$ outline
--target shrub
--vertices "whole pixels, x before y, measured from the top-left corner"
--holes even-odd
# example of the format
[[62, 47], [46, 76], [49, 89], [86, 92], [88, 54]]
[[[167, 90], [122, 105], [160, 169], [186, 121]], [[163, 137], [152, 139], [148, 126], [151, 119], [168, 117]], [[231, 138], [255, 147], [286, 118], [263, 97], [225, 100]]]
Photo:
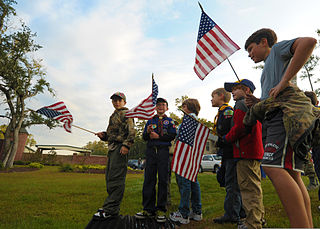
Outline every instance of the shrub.
[[74, 171], [74, 167], [73, 169], [72, 165], [68, 164], [64, 164], [60, 166], [60, 171], [63, 172], [70, 172]]
[[44, 167], [45, 166], [40, 163], [34, 162], [32, 164], [31, 162], [28, 166], [28, 167], [33, 168], [39, 168], [40, 169]]
[[14, 165], [28, 165], [32, 162], [28, 161], [25, 161], [17, 160], [19, 161], [14, 161]]

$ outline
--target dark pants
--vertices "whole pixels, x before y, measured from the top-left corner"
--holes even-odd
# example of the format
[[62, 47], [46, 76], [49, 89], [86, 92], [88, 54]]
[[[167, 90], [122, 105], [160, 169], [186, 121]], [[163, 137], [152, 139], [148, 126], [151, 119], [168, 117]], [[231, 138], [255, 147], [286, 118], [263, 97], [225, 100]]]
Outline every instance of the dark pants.
[[240, 211], [244, 211], [242, 208], [242, 204], [241, 195], [239, 187], [237, 178], [236, 161], [235, 159], [224, 159], [225, 165], [225, 181], [226, 195], [224, 203], [225, 216], [230, 219], [235, 220], [239, 220], [240, 218]]
[[108, 160], [106, 170], [106, 184], [108, 196], [105, 200], [103, 207], [104, 211], [108, 214], [119, 214], [120, 208], [120, 204], [122, 200], [125, 188], [125, 182], [127, 171], [128, 155], [120, 155], [121, 144], [117, 144], [111, 151], [109, 148], [108, 156]]
[[[319, 146], [312, 148], [312, 157], [314, 164], [314, 168], [316, 173], [319, 180], [320, 182], [320, 146]], [[320, 187], [318, 191], [318, 197], [320, 201]]]
[[[160, 210], [166, 212], [167, 196], [168, 175], [169, 147], [147, 147], [146, 154], [146, 165], [144, 174], [143, 195], [143, 204], [144, 210], [150, 212], [154, 212]], [[157, 173], [158, 175], [158, 184], [157, 203], [156, 207], [156, 195]]]

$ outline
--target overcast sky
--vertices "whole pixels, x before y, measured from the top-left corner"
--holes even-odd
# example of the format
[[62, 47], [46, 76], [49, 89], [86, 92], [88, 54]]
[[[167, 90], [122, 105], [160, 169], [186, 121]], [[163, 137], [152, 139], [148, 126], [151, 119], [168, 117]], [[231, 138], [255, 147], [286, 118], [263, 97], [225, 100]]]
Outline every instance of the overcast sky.
[[[217, 110], [211, 107], [211, 91], [222, 86], [224, 82], [237, 80], [228, 62], [224, 62], [214, 70], [202, 82], [193, 71], [196, 42], [201, 11], [196, 0], [67, 0], [29, 0], [19, 1], [16, 7], [18, 16], [37, 34], [36, 40], [43, 47], [37, 55], [42, 59], [47, 72], [47, 79], [56, 92], [57, 97], [51, 97], [48, 93], [38, 96], [27, 104], [33, 110], [63, 100], [74, 117], [74, 124], [96, 132], [105, 130], [110, 116], [114, 110], [109, 97], [116, 91], [123, 91], [127, 97], [127, 107], [132, 108], [151, 93], [151, 73], [154, 72], [156, 81], [159, 86], [159, 96], [167, 99], [169, 103], [169, 111], [179, 114], [174, 107], [175, 99], [185, 95], [199, 100], [202, 108], [198, 117], [213, 120]], [[302, 36], [310, 36], [318, 38], [315, 31], [320, 28], [320, 0], [301, 1], [283, 0], [201, 0], [205, 12], [242, 48], [229, 58], [240, 78], [247, 78], [253, 81], [257, 88], [255, 95], [260, 97], [260, 71], [253, 69], [254, 65], [243, 48], [246, 38], [261, 27], [273, 28], [277, 34], [279, 41]], [[34, 126], [28, 130], [35, 138], [38, 144], [63, 144], [83, 147], [89, 141], [98, 140], [93, 134], [74, 128], [71, 135], [62, 128], [49, 129], [44, 126]], [[310, 90], [310, 85], [299, 82], [299, 86], [305, 90]]]

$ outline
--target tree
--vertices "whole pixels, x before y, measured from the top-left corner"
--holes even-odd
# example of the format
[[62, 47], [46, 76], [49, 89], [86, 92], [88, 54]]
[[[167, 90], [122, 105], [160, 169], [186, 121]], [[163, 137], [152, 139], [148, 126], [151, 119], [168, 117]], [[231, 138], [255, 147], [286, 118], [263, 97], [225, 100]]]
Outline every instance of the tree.
[[[320, 96], [320, 90], [318, 87], [315, 91], [312, 84], [312, 80], [311, 78], [314, 76], [314, 73], [313, 73], [319, 62], [320, 57], [314, 54], [313, 53], [305, 64], [302, 71], [301, 72], [300, 78], [303, 79], [304, 79], [308, 78], [311, 88], [311, 90], [315, 92], [318, 95], [316, 96]], [[320, 78], [317, 78], [317, 79], [313, 81], [313, 83], [318, 83], [320, 82]], [[319, 29], [316, 31], [318, 36], [320, 36], [320, 31]], [[320, 45], [319, 44], [315, 47], [318, 48], [319, 48]], [[320, 43], [320, 40], [319, 41]]]
[[45, 79], [46, 74], [41, 64], [41, 60], [34, 59], [34, 53], [42, 47], [34, 42], [34, 38], [36, 34], [32, 32], [24, 23], [20, 21], [19, 25], [11, 28], [10, 20], [13, 20], [16, 13], [13, 6], [17, 2], [13, 0], [0, 0], [0, 93], [2, 102], [8, 106], [6, 116], [9, 120], [8, 126], [4, 136], [4, 147], [3, 156], [1, 160], [4, 166], [8, 168], [12, 167], [18, 144], [18, 135], [21, 127], [28, 127], [37, 124], [46, 124], [50, 129], [57, 125], [57, 121], [50, 119], [44, 119], [38, 114], [26, 107], [26, 102], [38, 94], [43, 93], [47, 90], [50, 94], [54, 95], [54, 92], [50, 85]]
[[84, 148], [92, 150], [92, 155], [107, 155], [108, 151], [108, 146], [106, 142], [104, 141], [99, 140], [99, 141], [88, 142]]

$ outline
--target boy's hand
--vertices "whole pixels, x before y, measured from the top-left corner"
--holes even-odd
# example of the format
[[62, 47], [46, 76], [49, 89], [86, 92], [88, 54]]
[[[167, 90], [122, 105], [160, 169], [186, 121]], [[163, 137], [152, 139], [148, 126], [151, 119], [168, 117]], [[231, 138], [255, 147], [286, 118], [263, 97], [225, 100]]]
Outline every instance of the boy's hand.
[[150, 134], [153, 130], [152, 125], [149, 125], [147, 128], [147, 133]]
[[245, 101], [246, 106], [250, 108], [252, 106], [261, 101], [259, 100], [261, 99], [256, 98], [254, 95], [250, 94], [246, 94]]
[[128, 154], [129, 150], [127, 147], [123, 146], [122, 146], [120, 150], [120, 154], [124, 155]]
[[103, 138], [104, 134], [103, 132], [99, 132], [94, 134], [100, 138], [100, 139]]
[[276, 98], [280, 92], [288, 86], [289, 86], [289, 83], [288, 82], [280, 81], [279, 84], [274, 87], [275, 88], [270, 89], [269, 94], [270, 97]]
[[155, 132], [153, 130], [150, 134], [150, 139], [159, 139], [159, 135]]

